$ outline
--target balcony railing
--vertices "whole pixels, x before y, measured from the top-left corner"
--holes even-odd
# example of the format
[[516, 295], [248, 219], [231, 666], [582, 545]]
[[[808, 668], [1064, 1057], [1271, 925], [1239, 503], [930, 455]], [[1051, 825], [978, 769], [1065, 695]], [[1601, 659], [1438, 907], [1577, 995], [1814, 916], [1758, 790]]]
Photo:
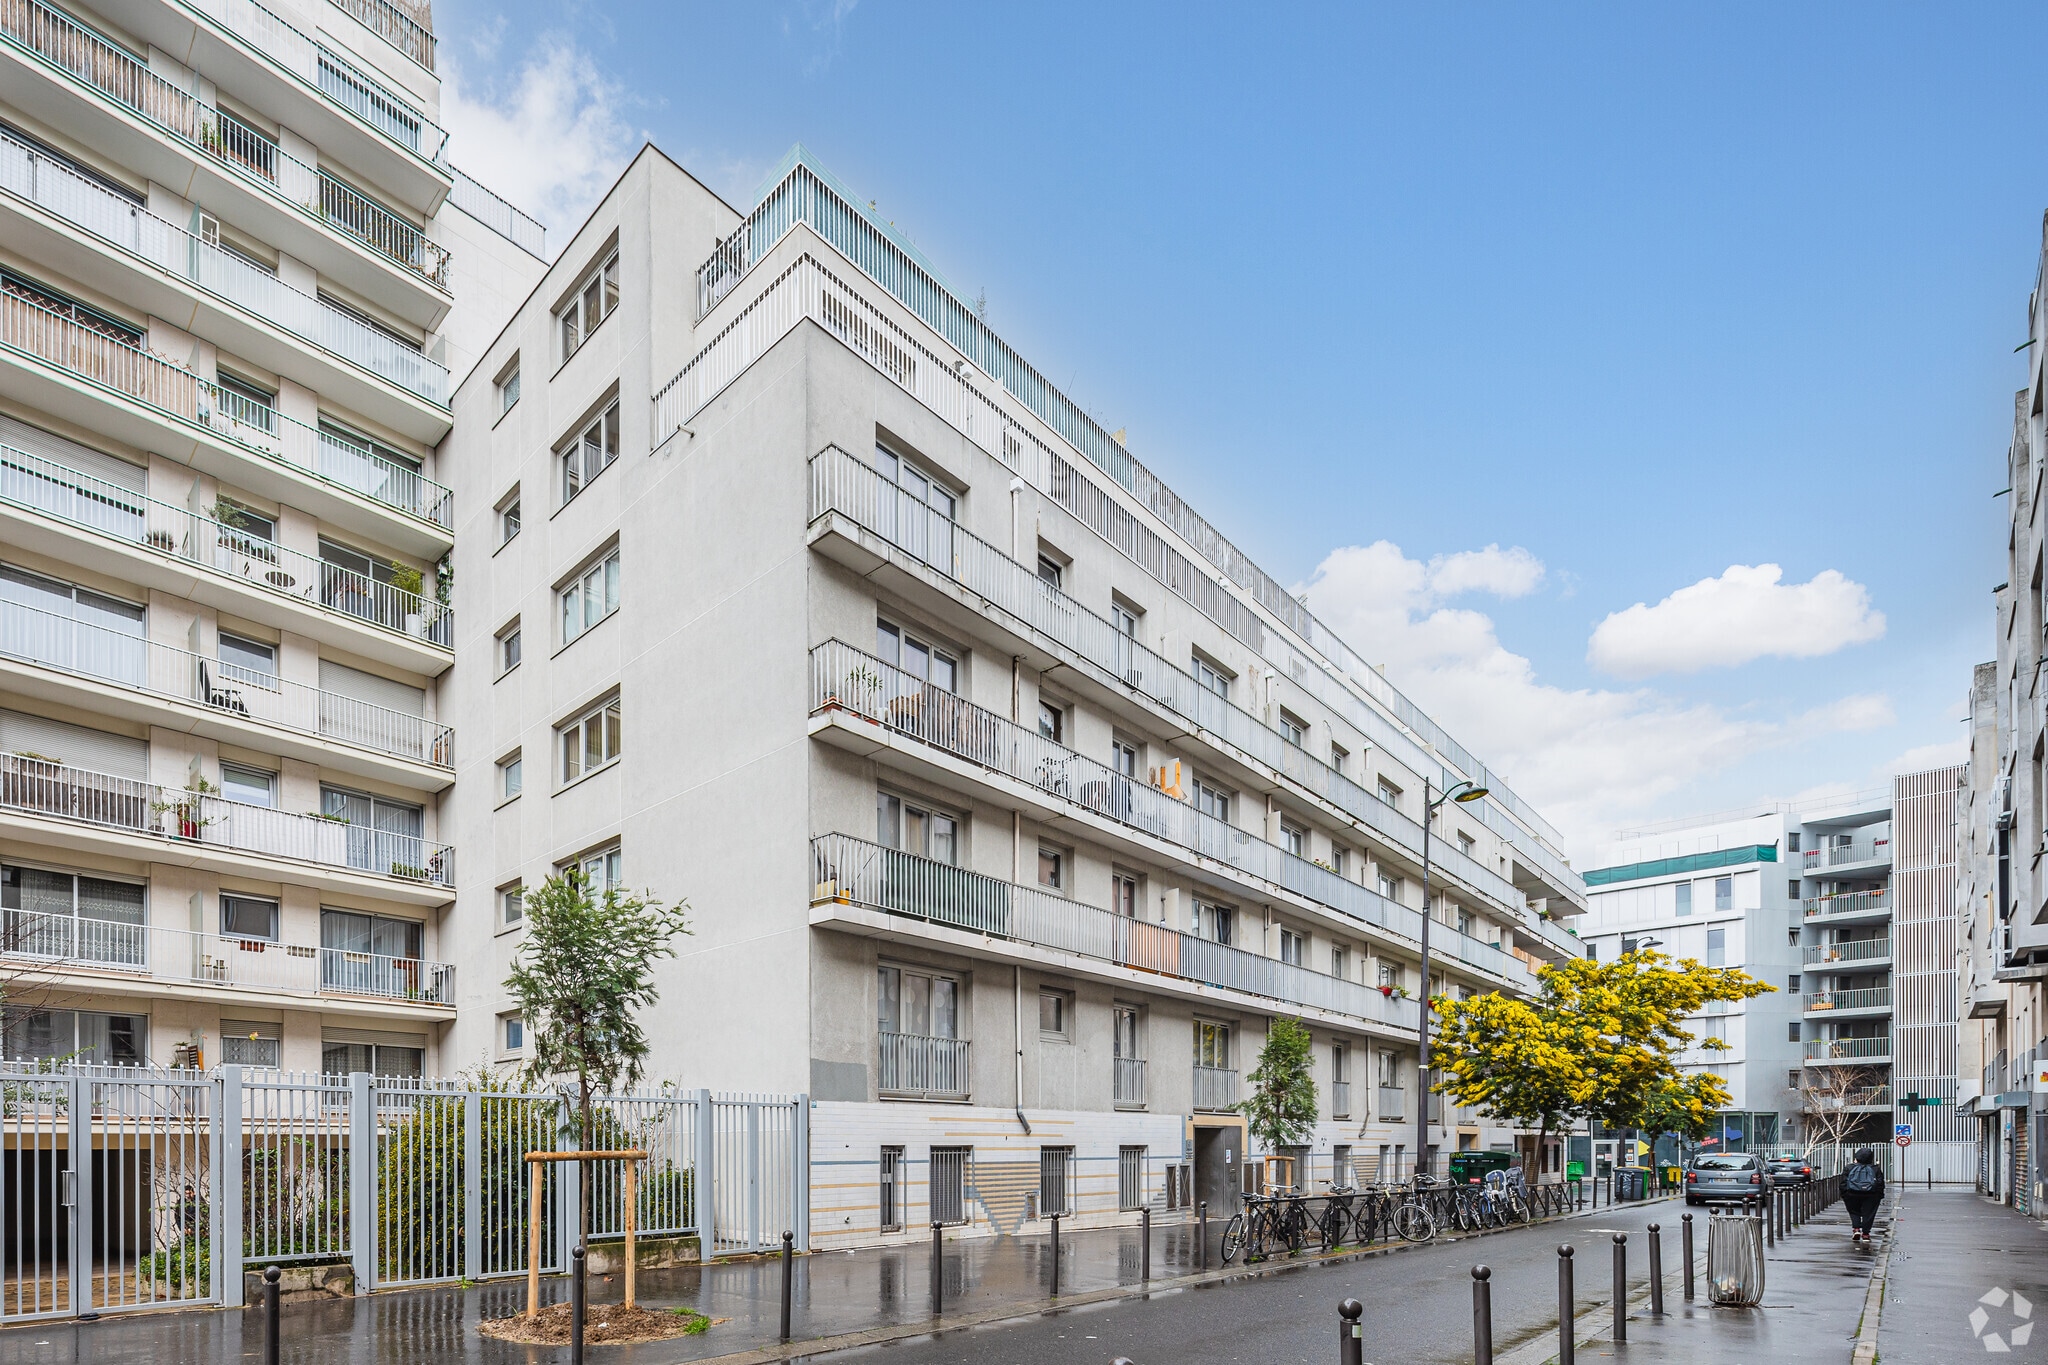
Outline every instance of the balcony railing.
[[1889, 857], [1889, 838], [1879, 838], [1872, 840], [1853, 840], [1844, 844], [1831, 844], [1822, 848], [1805, 850], [1804, 855], [1804, 867], [1809, 870], [1819, 867], [1831, 867], [1880, 860]]
[[1399, 1121], [1405, 1119], [1405, 1089], [1399, 1086], [1381, 1085], [1378, 1088], [1378, 1118], [1382, 1121]]
[[840, 833], [813, 839], [814, 902], [855, 904], [991, 937], [1010, 939], [1164, 976], [1252, 994], [1294, 1006], [1326, 1010], [1402, 1029], [1415, 1029], [1418, 1013], [1414, 1001], [1389, 999], [1373, 988], [1050, 894], [1036, 888], [1018, 886]]
[[[1087, 659], [1119, 684], [1138, 691], [1319, 796], [1420, 859], [1422, 827], [1214, 691], [1012, 559], [898, 488], [867, 464], [832, 446], [811, 459], [811, 517], [835, 512], [990, 601], [1026, 625]], [[1439, 837], [1431, 843], [1433, 864], [1521, 920], [1526, 915], [1527, 897], [1501, 876]]]
[[219, 797], [81, 769], [18, 753], [0, 755], [0, 810], [74, 821], [166, 842], [271, 856], [449, 888], [454, 885], [454, 849], [419, 837], [329, 818], [228, 801]]
[[460, 209], [530, 254], [544, 261], [548, 259], [543, 225], [458, 169], [450, 167], [453, 183], [448, 200]]
[[165, 503], [10, 446], [0, 445], [0, 501], [80, 528], [95, 535], [144, 548], [213, 574], [446, 648], [452, 642], [452, 608], [345, 567], [312, 557], [191, 511]]
[[879, 1033], [879, 1092], [884, 1096], [963, 1100], [969, 1097], [969, 1040], [892, 1032]]
[[1867, 914], [1891, 909], [1890, 887], [1877, 890], [1841, 893], [1828, 896], [1807, 898], [1804, 902], [1804, 917], [1810, 919]]
[[1888, 959], [1892, 956], [1891, 939], [1887, 937], [1812, 945], [1804, 949], [1803, 962], [1805, 966], [1820, 966], [1863, 962]]
[[2004, 1093], [2006, 1085], [2008, 1054], [2002, 1048], [1983, 1070], [1983, 1095], [1994, 1096]]
[[1141, 1109], [1147, 1105], [1146, 1062], [1143, 1058], [1114, 1057], [1113, 1101], [1116, 1108]]
[[13, 293], [0, 292], [0, 344], [25, 353], [91, 383], [116, 390], [175, 419], [207, 427], [211, 433], [242, 448], [441, 527], [452, 530], [452, 492], [413, 469], [378, 456], [327, 431], [296, 421], [241, 393], [211, 385], [190, 372]]
[[1845, 1061], [1869, 1061], [1890, 1058], [1892, 1050], [1892, 1041], [1889, 1036], [1840, 1038], [1828, 1040], [1810, 1040], [1805, 1043], [1805, 1059], [1810, 1062]]
[[1230, 1109], [1237, 1101], [1237, 1073], [1236, 1069], [1200, 1065], [1193, 1065], [1193, 1095], [1192, 1108], [1197, 1112], [1218, 1112]]
[[[1037, 787], [1044, 793], [1236, 868], [1358, 920], [1419, 942], [1421, 916], [1324, 867], [1279, 848], [1139, 779], [1114, 770], [836, 640], [813, 648], [813, 710], [846, 709], [920, 741]], [[1503, 950], [1448, 927], [1432, 933], [1433, 947], [1473, 968], [1499, 976], [1517, 989], [1534, 992], [1534, 977]]]
[[436, 35], [419, 20], [427, 14], [425, 6], [420, 7], [420, 18], [388, 0], [334, 0], [338, 7], [428, 71], [435, 70]]
[[29, 911], [0, 910], [0, 960], [33, 970], [80, 969], [120, 973], [139, 982], [199, 984], [215, 988], [269, 991], [311, 997], [350, 996], [451, 1007], [455, 1005], [453, 964], [370, 953]]
[[418, 350], [313, 296], [297, 290], [246, 258], [208, 242], [6, 134], [0, 132], [0, 189], [66, 220], [126, 254], [182, 280], [342, 360], [446, 409], [452, 387], [447, 369]]
[[1891, 987], [1875, 987], [1813, 993], [1804, 996], [1802, 1002], [1805, 1012], [1890, 1008], [1892, 1001]]
[[1350, 1097], [1351, 1087], [1348, 1081], [1332, 1081], [1330, 1089], [1330, 1112], [1333, 1119], [1348, 1119], [1350, 1115]]
[[[233, 170], [275, 198], [316, 223], [327, 223], [444, 289], [448, 287], [449, 254], [411, 223], [263, 138], [253, 138], [189, 94], [149, 70], [145, 64], [41, 0], [0, 0], [0, 37], [27, 50], [172, 137]], [[330, 195], [349, 206], [342, 216], [334, 216]]]
[[452, 729], [435, 722], [276, 676], [257, 673], [99, 625], [12, 602], [0, 601], [0, 655], [80, 677], [164, 698], [201, 705], [221, 713], [448, 769], [452, 768]]

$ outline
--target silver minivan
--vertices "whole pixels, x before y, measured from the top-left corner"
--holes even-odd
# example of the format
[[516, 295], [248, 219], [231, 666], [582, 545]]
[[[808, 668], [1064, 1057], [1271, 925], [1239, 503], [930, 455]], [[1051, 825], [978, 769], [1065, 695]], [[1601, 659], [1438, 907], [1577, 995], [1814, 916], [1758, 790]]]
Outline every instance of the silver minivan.
[[1764, 1189], [1764, 1169], [1762, 1160], [1752, 1153], [1718, 1153], [1695, 1156], [1685, 1175], [1685, 1195], [1688, 1206], [1708, 1202], [1740, 1201], [1760, 1197]]

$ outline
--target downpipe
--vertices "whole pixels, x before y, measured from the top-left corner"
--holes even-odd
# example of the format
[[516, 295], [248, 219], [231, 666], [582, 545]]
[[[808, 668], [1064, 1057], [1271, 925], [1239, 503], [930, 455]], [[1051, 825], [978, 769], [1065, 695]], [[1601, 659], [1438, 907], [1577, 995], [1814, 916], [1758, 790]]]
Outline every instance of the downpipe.
[[1015, 1116], [1025, 1135], [1031, 1135], [1032, 1129], [1022, 1109], [1022, 1083], [1023, 1055], [1021, 1025], [1021, 964], [1014, 964], [1013, 969], [1013, 1026], [1015, 1042], [1014, 1064], [1015, 1068]]

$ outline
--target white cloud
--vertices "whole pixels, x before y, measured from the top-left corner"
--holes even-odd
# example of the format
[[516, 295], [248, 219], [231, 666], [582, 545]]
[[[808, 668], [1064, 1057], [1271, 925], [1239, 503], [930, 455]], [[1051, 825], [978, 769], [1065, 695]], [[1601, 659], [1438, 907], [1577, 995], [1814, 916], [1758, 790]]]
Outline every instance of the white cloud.
[[1805, 584], [1783, 585], [1781, 567], [1773, 563], [1754, 566], [1732, 565], [1724, 573], [1677, 590], [1653, 607], [1640, 602], [1603, 620], [1589, 639], [1588, 662], [1605, 672], [1624, 678], [1643, 678], [1662, 673], [1688, 673], [1715, 666], [1732, 667], [1766, 656], [1801, 658], [1821, 656], [1882, 637], [1887, 626], [1883, 613], [1872, 610], [1867, 589], [1834, 570], [1821, 571]]
[[1519, 546], [1504, 551], [1496, 544], [1490, 544], [1483, 549], [1434, 557], [1430, 562], [1427, 575], [1428, 586], [1437, 596], [1446, 598], [1468, 592], [1484, 592], [1505, 598], [1524, 597], [1541, 586], [1545, 576], [1545, 565], [1527, 550]]
[[1517, 574], [1468, 574], [1459, 555], [1417, 562], [1388, 541], [1333, 550], [1302, 589], [1312, 610], [1368, 658], [1385, 665], [1388, 676], [1464, 744], [1481, 754], [1577, 848], [1590, 848], [1618, 824], [1639, 820], [1664, 799], [1765, 749], [1828, 732], [1863, 730], [1889, 723], [1891, 706], [1883, 696], [1853, 695], [1795, 717], [1763, 717], [1672, 697], [1649, 689], [1565, 689], [1539, 682], [1530, 660], [1503, 647], [1490, 616], [1441, 603], [1446, 590], [1483, 582], [1498, 590], [1540, 582], [1541, 564], [1529, 555]]
[[[630, 102], [622, 87], [604, 76], [591, 55], [566, 36], [542, 34], [514, 69], [498, 79], [477, 78], [445, 52], [442, 119], [450, 135], [450, 160], [462, 170], [548, 226], [559, 243], [581, 222], [623, 168], [641, 140], [623, 114]], [[495, 40], [483, 54], [485, 62], [496, 52]]]
[[1886, 779], [1895, 775], [1964, 764], [1969, 756], [1969, 741], [1965, 735], [1952, 740], [1916, 746], [1908, 749], [1881, 765], [1879, 771]]

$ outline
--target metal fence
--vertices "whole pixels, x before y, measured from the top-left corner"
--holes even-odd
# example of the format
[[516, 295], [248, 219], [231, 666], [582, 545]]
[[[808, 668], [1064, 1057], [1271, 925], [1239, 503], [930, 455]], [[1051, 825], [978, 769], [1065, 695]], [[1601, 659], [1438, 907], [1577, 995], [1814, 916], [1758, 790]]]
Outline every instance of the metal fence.
[[[579, 1181], [570, 1163], [529, 1163], [527, 1153], [576, 1148], [564, 1096], [496, 1088], [489, 1080], [299, 1075], [227, 1064], [209, 1072], [8, 1061], [0, 1064], [0, 1323], [154, 1306], [244, 1302], [244, 1277], [271, 1263], [325, 1268], [352, 1279], [356, 1291], [524, 1275], [530, 1248], [532, 1179], [542, 1179], [540, 1270], [561, 1272], [581, 1221]], [[593, 1147], [646, 1149], [635, 1192], [635, 1225], [641, 1238], [697, 1236], [700, 1257], [770, 1250], [786, 1228], [808, 1246], [808, 1099], [803, 1096], [719, 1096], [700, 1090], [599, 1097], [592, 1116]], [[624, 1234], [622, 1171], [609, 1162], [590, 1170], [590, 1236], [597, 1242]]]

